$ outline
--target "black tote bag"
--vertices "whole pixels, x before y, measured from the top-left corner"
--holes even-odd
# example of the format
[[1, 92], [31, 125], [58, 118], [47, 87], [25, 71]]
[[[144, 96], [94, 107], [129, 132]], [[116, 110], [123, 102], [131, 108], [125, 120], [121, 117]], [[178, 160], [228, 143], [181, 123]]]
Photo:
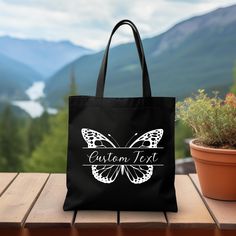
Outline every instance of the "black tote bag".
[[[69, 96], [69, 130], [67, 172], [67, 193], [63, 208], [65, 210], [117, 210], [148, 211], [171, 211], [176, 212], [177, 208], [174, 184], [175, 171], [174, 140], [175, 97], [152, 97], [147, 67], [141, 40], [136, 26], [130, 20], [122, 20], [113, 29], [105, 51], [97, 82], [96, 96]], [[112, 36], [119, 26], [126, 24], [132, 28], [142, 69], [142, 75], [143, 97], [127, 98], [103, 98], [109, 50]]]

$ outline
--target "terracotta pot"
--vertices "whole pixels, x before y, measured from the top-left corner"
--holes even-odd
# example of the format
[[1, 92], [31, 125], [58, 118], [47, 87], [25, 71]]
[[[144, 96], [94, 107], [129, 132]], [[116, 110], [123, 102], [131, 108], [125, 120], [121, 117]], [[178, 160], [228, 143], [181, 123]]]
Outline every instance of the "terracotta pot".
[[221, 149], [206, 147], [201, 146], [194, 143], [195, 139], [190, 142], [190, 148], [191, 154], [194, 160], [203, 195], [210, 198], [221, 200], [236, 200], [236, 150], [232, 149]]

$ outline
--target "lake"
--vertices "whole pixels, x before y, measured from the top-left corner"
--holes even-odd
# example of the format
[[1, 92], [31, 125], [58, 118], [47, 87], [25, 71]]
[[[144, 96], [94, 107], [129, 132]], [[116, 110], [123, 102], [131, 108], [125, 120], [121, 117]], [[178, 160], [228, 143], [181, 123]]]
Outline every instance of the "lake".
[[[39, 101], [40, 98], [45, 97], [44, 90], [45, 86], [45, 82], [43, 81], [36, 81], [38, 82], [34, 82], [25, 92], [29, 98], [29, 100], [27, 100], [13, 101], [12, 104], [19, 107], [26, 112], [33, 118], [40, 117], [43, 113], [45, 109]], [[50, 114], [55, 114], [57, 113], [57, 109], [53, 108], [47, 108], [47, 112]]]

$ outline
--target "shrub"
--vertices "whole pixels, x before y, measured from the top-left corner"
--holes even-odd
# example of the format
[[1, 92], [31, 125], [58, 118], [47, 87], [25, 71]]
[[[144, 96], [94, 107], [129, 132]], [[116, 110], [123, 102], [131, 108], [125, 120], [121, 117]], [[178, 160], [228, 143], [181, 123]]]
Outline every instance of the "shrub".
[[229, 148], [236, 149], [236, 98], [235, 94], [231, 93], [227, 94], [224, 100], [219, 97], [217, 92], [214, 92], [214, 97], [209, 97], [203, 90], [199, 90], [197, 94], [192, 98], [191, 97], [187, 98], [183, 101], [177, 103], [177, 119], [181, 119], [183, 123], [192, 128], [194, 135], [197, 140], [198, 144], [222, 148]]

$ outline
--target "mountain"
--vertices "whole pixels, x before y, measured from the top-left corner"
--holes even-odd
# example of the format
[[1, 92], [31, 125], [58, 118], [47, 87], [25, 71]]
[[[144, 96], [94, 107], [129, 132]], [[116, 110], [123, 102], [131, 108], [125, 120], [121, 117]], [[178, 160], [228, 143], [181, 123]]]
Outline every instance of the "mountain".
[[31, 86], [34, 81], [41, 80], [42, 78], [40, 74], [28, 66], [22, 63], [12, 59], [0, 53], [0, 101], [2, 102], [17, 99], [26, 99], [28, 98], [25, 93], [25, 90], [30, 86]]
[[8, 36], [0, 37], [0, 53], [1, 53], [11, 58], [21, 62], [31, 67], [35, 70], [42, 74], [45, 78], [50, 76], [60, 68], [66, 64], [85, 54], [93, 52], [92, 50], [74, 44], [69, 41], [63, 41], [55, 42], [43, 40], [25, 39], [21, 39]]
[[[194, 17], [179, 23], [174, 26], [167, 31], [157, 36], [143, 40], [149, 71], [152, 87], [152, 93], [156, 96], [175, 96], [180, 99], [190, 95], [198, 89], [203, 88], [208, 91], [215, 90], [225, 93], [232, 83], [232, 69], [236, 61], [236, 5], [224, 8], [221, 8], [204, 15]], [[110, 50], [105, 92], [105, 96], [141, 96], [141, 72], [137, 54], [134, 43], [127, 43], [115, 47]], [[57, 105], [62, 104], [64, 95], [67, 94], [69, 86], [69, 77], [72, 70], [74, 71], [77, 81], [79, 94], [94, 95], [97, 77], [102, 58], [103, 52], [84, 56], [64, 67], [51, 77], [47, 82], [45, 91], [50, 104]]]

